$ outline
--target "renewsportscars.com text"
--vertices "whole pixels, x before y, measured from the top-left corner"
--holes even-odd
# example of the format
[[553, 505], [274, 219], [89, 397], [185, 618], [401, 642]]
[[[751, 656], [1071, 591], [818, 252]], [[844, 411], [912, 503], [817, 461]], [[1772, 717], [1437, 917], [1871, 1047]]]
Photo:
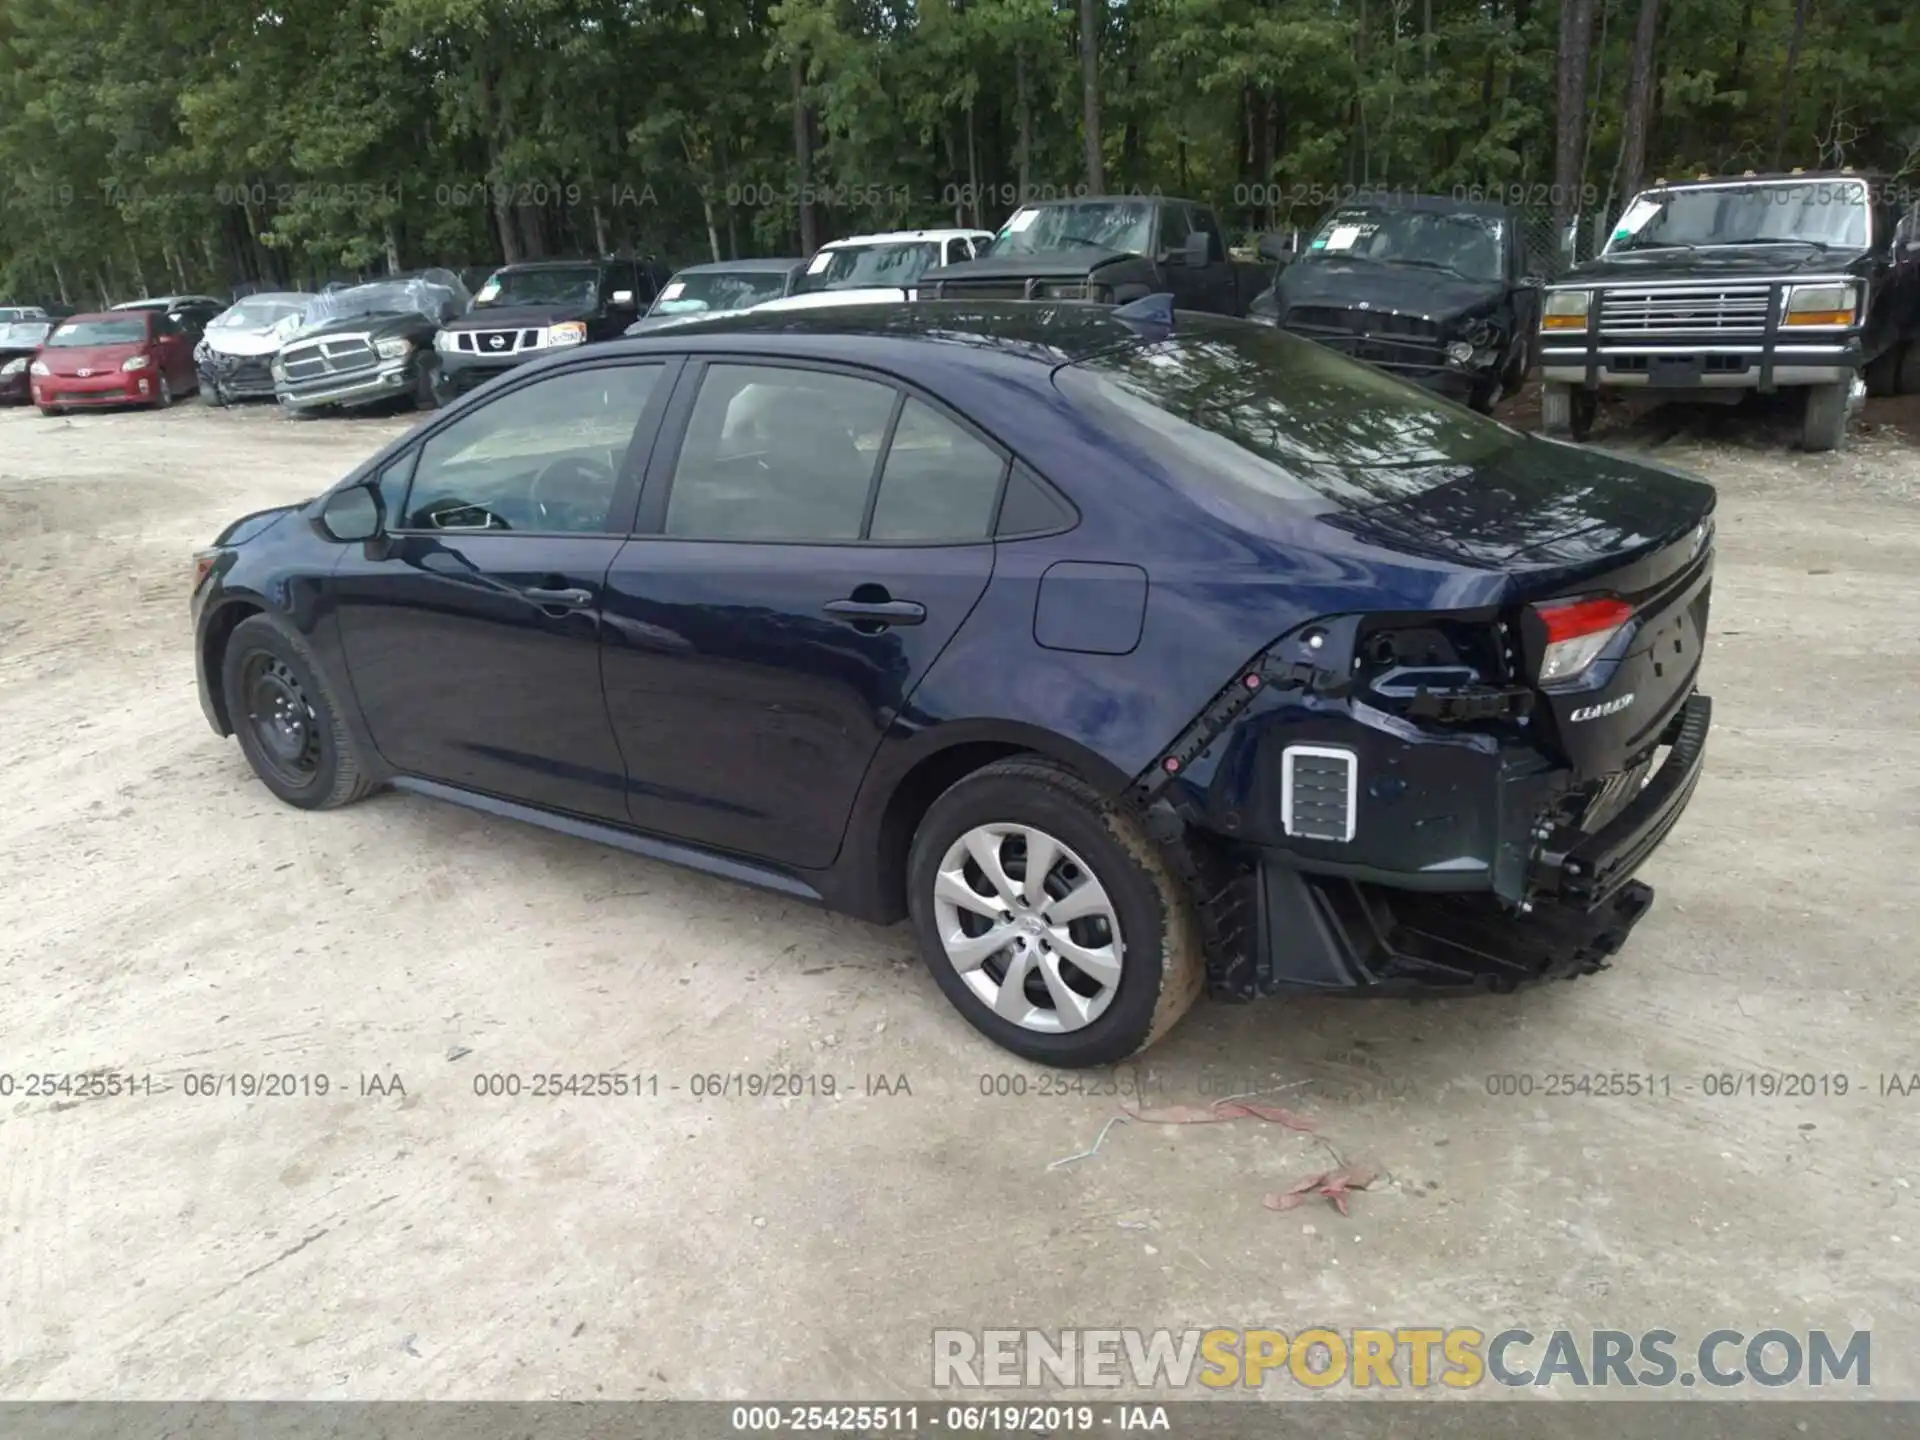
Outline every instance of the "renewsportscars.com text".
[[943, 1389], [1044, 1388], [1223, 1389], [1291, 1383], [1313, 1389], [1471, 1388], [1491, 1383], [1512, 1387], [1690, 1388], [1871, 1386], [1871, 1331], [1716, 1330], [1688, 1343], [1670, 1330], [1552, 1330], [1401, 1327], [1351, 1329], [1307, 1328], [1291, 1334], [1277, 1329], [1104, 1330], [938, 1330], [933, 1333], [932, 1385]]

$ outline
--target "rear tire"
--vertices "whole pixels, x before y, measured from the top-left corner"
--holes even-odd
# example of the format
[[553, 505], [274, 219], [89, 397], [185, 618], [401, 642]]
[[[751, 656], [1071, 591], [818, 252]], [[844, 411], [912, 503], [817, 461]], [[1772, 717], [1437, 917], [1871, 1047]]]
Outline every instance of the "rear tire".
[[1800, 445], [1804, 450], [1817, 453], [1828, 452], [1838, 449], [1844, 442], [1851, 409], [1850, 398], [1851, 382], [1843, 382], [1807, 387]]
[[1564, 384], [1547, 384], [1542, 387], [1542, 428], [1548, 435], [1583, 442], [1590, 437], [1597, 418], [1598, 398], [1596, 392]]
[[282, 801], [303, 809], [329, 809], [360, 799], [374, 787], [325, 678], [303, 639], [266, 616], [256, 614], [240, 622], [229, 638], [222, 666], [222, 682], [228, 716], [243, 752], [260, 780]]
[[[1203, 989], [1206, 963], [1190, 898], [1133, 814], [1109, 801], [1074, 774], [1036, 757], [996, 762], [960, 780], [933, 803], [916, 832], [908, 861], [909, 908], [920, 947], [937, 983], [969, 1023], [1001, 1047], [1036, 1063], [1074, 1069], [1116, 1063], [1154, 1043], [1187, 1011]], [[1054, 853], [1038, 892], [1026, 888], [1030, 846], [1050, 843]], [[983, 847], [1000, 868], [1012, 896], [991, 880], [976, 860]]]

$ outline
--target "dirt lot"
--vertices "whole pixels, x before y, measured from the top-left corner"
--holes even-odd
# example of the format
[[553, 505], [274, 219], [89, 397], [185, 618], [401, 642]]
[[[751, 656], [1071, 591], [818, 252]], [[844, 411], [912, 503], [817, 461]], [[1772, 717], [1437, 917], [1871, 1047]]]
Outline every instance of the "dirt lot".
[[[1886, 1094], [1882, 1077], [1920, 1073], [1915, 874], [1920, 865], [1920, 412], [1872, 412], [1845, 454], [1812, 458], [1727, 415], [1611, 421], [1606, 438], [1704, 474], [1722, 486], [1721, 558], [1706, 682], [1718, 705], [1708, 773], [1685, 823], [1647, 870], [1661, 897], [1618, 968], [1598, 978], [1483, 1002], [1202, 1006], [1140, 1070], [1081, 1082], [1140, 1085], [1155, 1106], [1273, 1087], [1324, 1139], [1261, 1123], [1115, 1127], [1092, 1158], [1048, 1168], [1091, 1144], [1117, 1106], [1111, 1093], [1042, 1094], [1043, 1076], [989, 1049], [945, 1004], [901, 929], [881, 930], [550, 834], [393, 793], [323, 816], [279, 806], [199, 714], [185, 621], [190, 552], [238, 512], [315, 493], [408, 420], [312, 421], [186, 405], [165, 415], [0, 416], [1, 1070], [17, 1078], [0, 1107], [0, 1396], [48, 1397], [890, 1397], [928, 1392], [933, 1327], [1432, 1325], [1710, 1329], [1874, 1329], [1874, 1393], [1920, 1396], [1920, 1098]], [[647, 1099], [480, 1098], [476, 1076], [613, 1070], [661, 1077]], [[1338, 1154], [1385, 1172], [1345, 1218], [1326, 1206], [1273, 1214], [1260, 1198]], [[836, 1079], [835, 1098], [699, 1098], [697, 1076], [782, 1069]], [[1650, 1075], [1669, 1092], [1635, 1099], [1489, 1094], [1558, 1072]], [[99, 1070], [153, 1078], [156, 1093], [93, 1099], [27, 1097], [28, 1073]], [[330, 1080], [326, 1097], [189, 1096], [187, 1076], [269, 1073]], [[1809, 1097], [1706, 1093], [1760, 1071], [1824, 1077]]]

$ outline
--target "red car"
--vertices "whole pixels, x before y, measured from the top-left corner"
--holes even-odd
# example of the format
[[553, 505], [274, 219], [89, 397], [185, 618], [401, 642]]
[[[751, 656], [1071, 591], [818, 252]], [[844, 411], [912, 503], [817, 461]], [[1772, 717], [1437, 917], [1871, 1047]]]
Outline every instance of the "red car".
[[65, 319], [46, 337], [29, 368], [33, 401], [45, 415], [56, 415], [69, 408], [134, 405], [162, 408], [198, 386], [190, 336], [183, 326], [163, 312], [120, 311], [78, 315]]

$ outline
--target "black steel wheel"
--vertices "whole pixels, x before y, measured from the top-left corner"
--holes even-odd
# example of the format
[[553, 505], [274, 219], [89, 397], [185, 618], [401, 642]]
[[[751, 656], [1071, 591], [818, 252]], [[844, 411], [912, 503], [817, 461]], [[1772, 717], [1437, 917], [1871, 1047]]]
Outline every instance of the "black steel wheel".
[[230, 637], [221, 670], [228, 719], [244, 753], [257, 776], [277, 797], [300, 808], [327, 809], [362, 797], [373, 785], [322, 672], [301, 637], [262, 614], [242, 620]]

